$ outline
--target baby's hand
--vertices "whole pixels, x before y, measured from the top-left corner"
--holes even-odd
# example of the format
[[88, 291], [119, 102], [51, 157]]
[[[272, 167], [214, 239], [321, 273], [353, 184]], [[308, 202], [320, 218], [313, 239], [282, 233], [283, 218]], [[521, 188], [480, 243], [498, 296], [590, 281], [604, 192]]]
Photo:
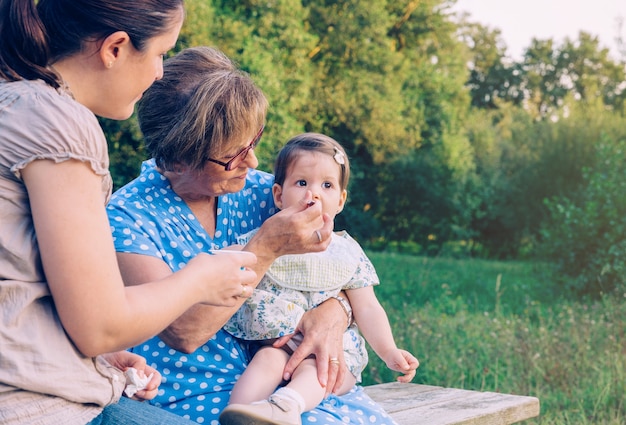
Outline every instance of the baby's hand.
[[388, 368], [403, 374], [397, 378], [397, 382], [408, 383], [413, 379], [416, 373], [416, 370], [419, 366], [419, 362], [410, 352], [400, 349], [396, 349], [389, 352], [384, 359]]

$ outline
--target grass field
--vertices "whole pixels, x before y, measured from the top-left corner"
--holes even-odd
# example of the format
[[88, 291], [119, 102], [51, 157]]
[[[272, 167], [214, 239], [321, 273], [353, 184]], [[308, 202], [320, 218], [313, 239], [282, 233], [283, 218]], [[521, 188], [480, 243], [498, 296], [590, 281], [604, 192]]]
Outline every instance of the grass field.
[[[525, 422], [531, 424], [626, 424], [626, 297], [608, 297], [594, 301], [571, 300], [559, 292], [551, 280], [549, 266], [535, 263], [445, 259], [370, 252], [370, 257], [377, 269], [381, 282], [375, 292], [388, 313], [398, 346], [409, 350], [419, 358], [421, 364], [414, 382], [451, 387], [535, 396], [541, 401], [541, 417]], [[395, 375], [370, 351], [370, 363], [364, 374], [364, 385], [395, 380]]]

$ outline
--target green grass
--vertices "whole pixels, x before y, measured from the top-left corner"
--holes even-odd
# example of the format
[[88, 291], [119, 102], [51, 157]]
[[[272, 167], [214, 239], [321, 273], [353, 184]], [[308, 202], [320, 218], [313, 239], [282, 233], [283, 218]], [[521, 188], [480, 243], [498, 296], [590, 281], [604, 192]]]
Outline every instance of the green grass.
[[[551, 270], [546, 264], [414, 257], [400, 254], [369, 253], [382, 282], [375, 290], [390, 318], [398, 346], [411, 351], [421, 362], [414, 382], [441, 386], [535, 396], [541, 401], [541, 417], [526, 424], [626, 424], [626, 299], [614, 296], [595, 301], [571, 300], [559, 293], [550, 278]], [[387, 369], [374, 353], [370, 351], [370, 363], [364, 374], [364, 385], [395, 380], [395, 373]]]

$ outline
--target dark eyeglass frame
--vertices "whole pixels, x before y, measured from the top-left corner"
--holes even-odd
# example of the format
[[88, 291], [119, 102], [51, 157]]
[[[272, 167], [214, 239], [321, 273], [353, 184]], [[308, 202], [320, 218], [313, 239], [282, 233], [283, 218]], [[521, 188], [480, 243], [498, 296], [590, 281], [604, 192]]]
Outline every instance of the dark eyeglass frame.
[[254, 149], [258, 144], [263, 134], [265, 126], [263, 125], [248, 146], [244, 148], [228, 161], [224, 162], [211, 158], [207, 158], [208, 161], [224, 166], [225, 171], [230, 171], [244, 161], [249, 151]]

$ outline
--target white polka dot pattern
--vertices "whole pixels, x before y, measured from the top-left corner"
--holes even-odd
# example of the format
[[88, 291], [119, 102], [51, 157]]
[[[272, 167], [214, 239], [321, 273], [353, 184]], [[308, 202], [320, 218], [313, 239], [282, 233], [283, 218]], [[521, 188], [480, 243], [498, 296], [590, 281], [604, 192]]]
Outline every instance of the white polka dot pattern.
[[[107, 209], [110, 224], [117, 251], [149, 255], [162, 259], [174, 271], [181, 269], [191, 257], [201, 252], [234, 244], [238, 236], [258, 227], [275, 211], [271, 191], [273, 175], [250, 169], [245, 188], [240, 192], [219, 197], [217, 227], [213, 239], [206, 233], [183, 200], [172, 191], [168, 180], [155, 170], [154, 160], [143, 163], [141, 175], [113, 195]], [[190, 355], [168, 348], [157, 336], [132, 349], [147, 358], [148, 363], [159, 370], [163, 379], [157, 396], [151, 403], [201, 424], [218, 425], [219, 412], [226, 406], [233, 385], [247, 364], [248, 355], [243, 345], [224, 331], [221, 331]], [[390, 417], [358, 387], [343, 397], [329, 397], [315, 410], [303, 414], [303, 425], [344, 424], [394, 424]]]

